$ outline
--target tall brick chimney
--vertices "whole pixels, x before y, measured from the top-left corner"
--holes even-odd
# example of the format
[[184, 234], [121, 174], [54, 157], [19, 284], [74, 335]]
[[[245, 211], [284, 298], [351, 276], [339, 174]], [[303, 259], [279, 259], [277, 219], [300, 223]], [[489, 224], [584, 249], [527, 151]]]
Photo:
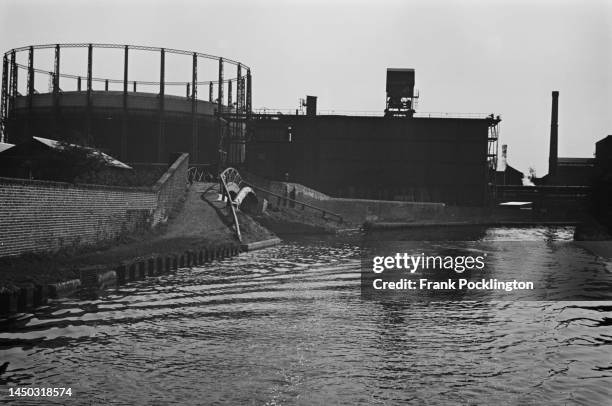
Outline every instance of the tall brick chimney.
[[559, 91], [552, 91], [552, 106], [551, 119], [550, 140], [549, 163], [549, 167], [548, 174], [551, 176], [555, 176], [557, 167], [558, 155], [558, 105]]

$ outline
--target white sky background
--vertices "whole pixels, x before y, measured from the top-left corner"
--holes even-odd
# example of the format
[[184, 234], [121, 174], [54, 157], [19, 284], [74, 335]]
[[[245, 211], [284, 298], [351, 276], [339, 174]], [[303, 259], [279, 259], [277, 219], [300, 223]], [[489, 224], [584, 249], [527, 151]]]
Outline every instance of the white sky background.
[[[418, 112], [493, 113], [502, 115], [501, 142], [509, 145], [509, 163], [525, 173], [533, 165], [540, 177], [547, 172], [548, 146], [552, 90], [560, 90], [559, 135], [559, 156], [593, 157], [595, 142], [612, 132], [612, 1], [601, 0], [579, 1], [373, 1], [262, 1], [131, 1], [5, 0], [0, 3], [0, 50], [34, 44], [76, 42], [135, 44], [199, 51], [240, 61], [251, 67], [253, 76], [253, 108], [297, 108], [299, 99], [307, 94], [318, 96], [318, 110], [347, 110], [383, 111], [385, 96], [385, 74], [387, 66], [416, 68], [416, 85], [421, 94]], [[130, 74], [143, 70], [145, 79], [158, 80], [158, 58], [150, 56], [139, 64], [131, 54]], [[105, 58], [106, 65], [98, 65], [102, 54], [95, 53], [95, 75], [108, 74], [120, 80], [122, 55], [117, 53], [117, 67]], [[62, 72], [79, 60], [81, 73], [85, 72], [86, 58], [62, 53]], [[187, 60], [184, 69], [168, 69], [169, 80], [190, 80], [190, 66]], [[47, 83], [37, 79], [37, 89], [47, 89]], [[180, 62], [167, 59], [168, 66], [181, 66]], [[207, 98], [208, 89], [199, 89], [200, 97]], [[212, 66], [208, 78], [217, 78]], [[42, 60], [43, 52], [34, 59]]]

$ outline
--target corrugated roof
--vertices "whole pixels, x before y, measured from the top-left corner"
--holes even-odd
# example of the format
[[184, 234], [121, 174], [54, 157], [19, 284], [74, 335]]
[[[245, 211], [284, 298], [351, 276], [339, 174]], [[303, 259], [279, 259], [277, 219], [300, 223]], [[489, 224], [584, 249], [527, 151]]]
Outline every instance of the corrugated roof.
[[[105, 161], [107, 165], [118, 168], [125, 169], [132, 169], [130, 166], [100, 151], [94, 148], [81, 146], [73, 144], [68, 144], [69, 146], [74, 147], [81, 148], [90, 151], [93, 155], [101, 158]], [[41, 137], [33, 137], [33, 139], [53, 149], [60, 150], [64, 148], [63, 144], [61, 142]]]

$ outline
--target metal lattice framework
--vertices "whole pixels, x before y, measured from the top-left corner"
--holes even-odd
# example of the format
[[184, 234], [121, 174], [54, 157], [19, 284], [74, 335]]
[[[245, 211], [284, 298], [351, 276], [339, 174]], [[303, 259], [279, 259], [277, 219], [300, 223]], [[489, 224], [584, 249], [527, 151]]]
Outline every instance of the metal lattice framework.
[[5, 126], [5, 118], [8, 114], [8, 72], [8, 58], [6, 54], [3, 57], [3, 62], [2, 79], [0, 99], [0, 142], [4, 142]]
[[498, 151], [499, 129], [499, 123], [501, 119], [498, 115], [496, 118], [491, 115], [489, 116], [488, 139], [487, 164], [487, 178], [489, 197], [491, 203], [495, 200], [496, 175], [498, 160]]
[[[28, 107], [32, 107], [32, 96], [37, 92], [35, 86], [35, 73], [47, 75], [51, 80], [49, 92], [53, 94], [54, 106], [59, 104], [60, 79], [74, 80], [78, 91], [81, 91], [81, 80], [86, 79], [87, 106], [91, 108], [91, 97], [93, 82], [104, 82], [104, 87], [108, 92], [109, 84], [123, 84], [124, 104], [131, 86], [136, 93], [138, 84], [148, 86], [157, 86], [159, 95], [164, 97], [167, 86], [184, 86], [187, 90], [185, 96], [193, 101], [192, 109], [195, 115], [198, 92], [198, 86], [209, 86], [208, 102], [217, 102], [219, 112], [230, 111], [249, 115], [251, 106], [251, 72], [248, 66], [238, 61], [204, 53], [168, 48], [134, 45], [83, 43], [67, 43], [61, 44], [30, 45], [10, 50], [3, 55], [2, 88], [0, 111], [0, 135], [3, 142], [6, 132], [6, 126], [15, 109], [15, 100], [18, 95], [19, 72], [24, 71], [27, 85]], [[128, 77], [128, 71], [130, 51], [144, 51], [159, 54], [159, 67], [160, 81], [140, 80]], [[123, 50], [123, 78], [116, 78], [93, 76], [96, 49], [112, 49]], [[60, 63], [61, 51], [70, 48], [82, 48], [87, 50], [87, 74], [81, 75], [67, 71], [62, 72]], [[191, 77], [183, 81], [166, 81], [166, 58], [168, 54], [191, 56]], [[198, 63], [207, 60], [218, 61], [218, 76], [209, 80], [198, 80]], [[45, 69], [36, 66], [35, 51], [49, 49], [54, 51], [53, 70]], [[21, 53], [27, 53], [27, 65], [17, 62]], [[235, 66], [236, 75], [225, 75], [228, 66]], [[160, 110], [163, 114], [164, 106], [163, 97], [161, 97]], [[214, 87], [217, 91], [217, 99], [213, 100]], [[227, 105], [224, 97], [227, 93]]]

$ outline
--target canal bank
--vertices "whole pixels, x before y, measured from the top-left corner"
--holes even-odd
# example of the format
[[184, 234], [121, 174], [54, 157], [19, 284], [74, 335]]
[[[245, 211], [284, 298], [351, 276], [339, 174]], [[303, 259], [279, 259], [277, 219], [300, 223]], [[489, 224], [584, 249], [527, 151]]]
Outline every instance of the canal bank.
[[46, 304], [47, 300], [72, 294], [80, 290], [92, 291], [173, 271], [177, 269], [225, 259], [240, 254], [242, 244], [252, 250], [262, 245], [281, 242], [275, 235], [260, 225], [245, 213], [237, 213], [242, 231], [242, 242], [238, 241], [226, 203], [220, 200], [217, 193], [204, 193], [214, 185], [210, 184], [194, 183], [188, 188], [182, 202], [166, 224], [139, 234], [126, 235], [120, 240], [111, 241], [91, 247], [69, 250], [62, 250], [56, 253], [31, 253], [19, 256], [0, 258], [0, 267], [3, 276], [0, 288], [0, 314], [12, 314], [31, 310], [37, 306]]

